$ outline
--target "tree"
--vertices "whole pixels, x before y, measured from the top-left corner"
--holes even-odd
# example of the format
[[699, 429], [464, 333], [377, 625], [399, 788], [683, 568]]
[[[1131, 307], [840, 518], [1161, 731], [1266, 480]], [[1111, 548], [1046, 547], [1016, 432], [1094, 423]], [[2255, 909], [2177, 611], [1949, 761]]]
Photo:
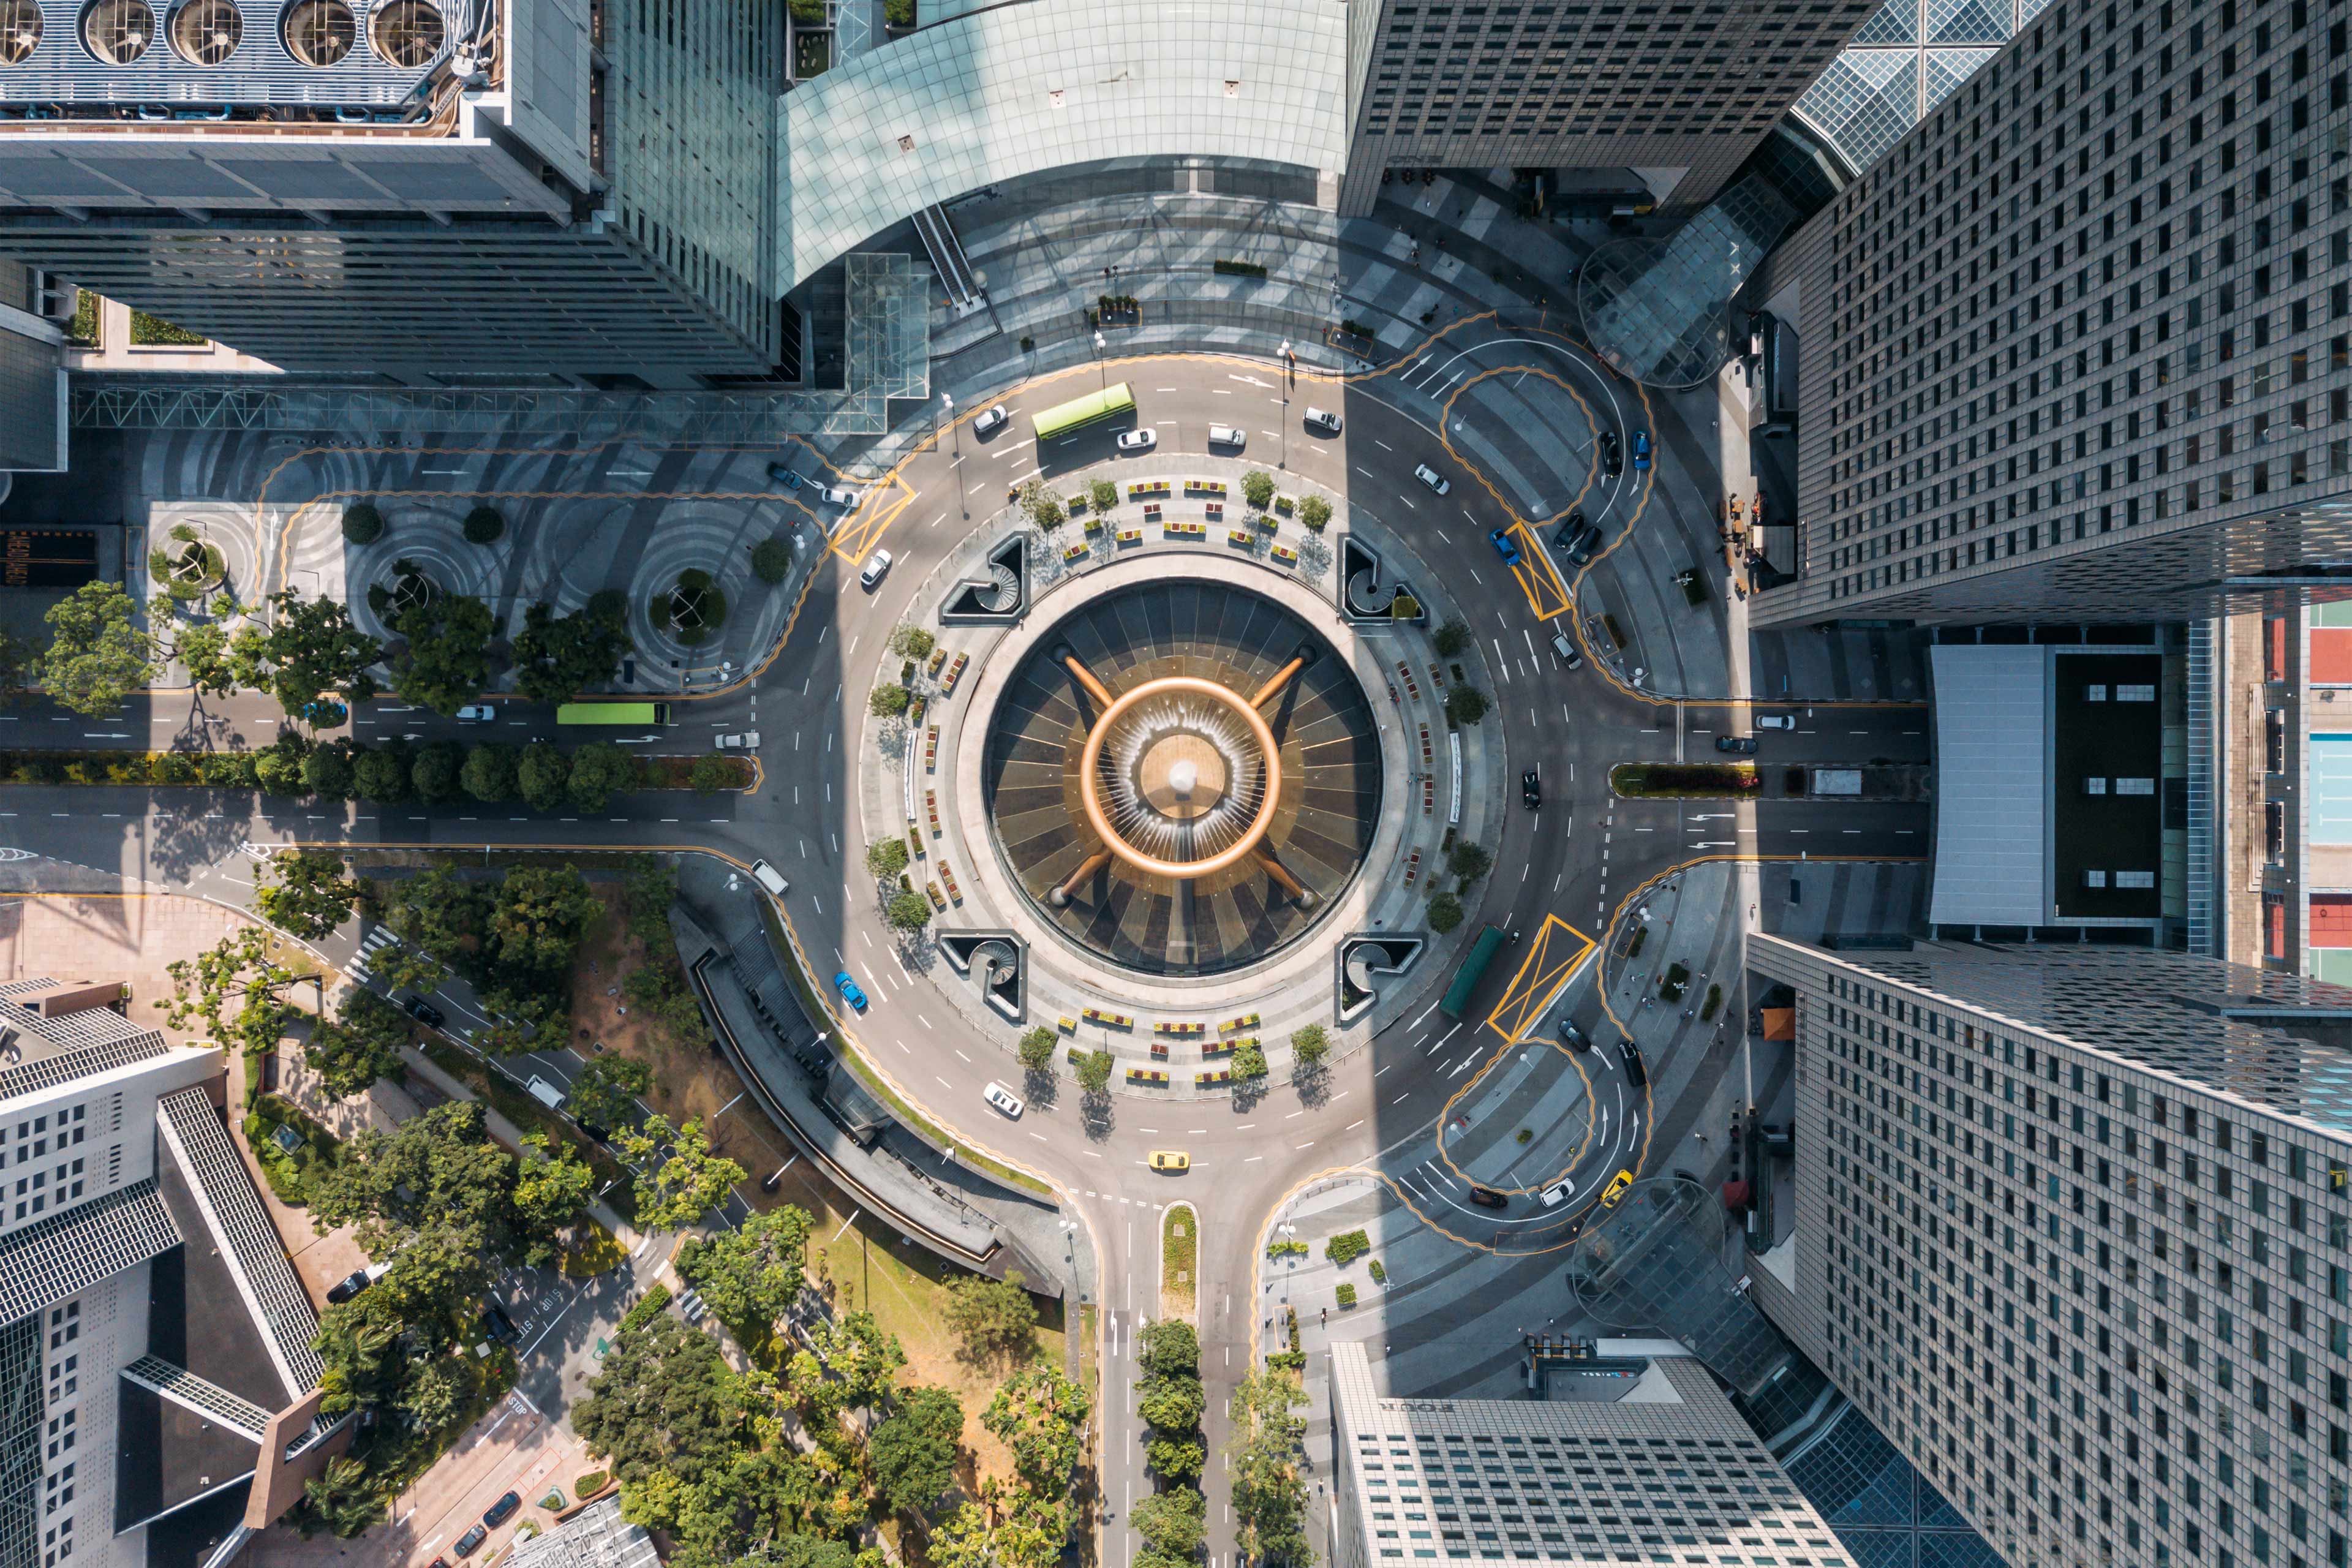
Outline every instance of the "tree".
[[94, 717], [112, 713], [130, 692], [152, 683], [157, 654], [155, 641], [134, 623], [135, 605], [119, 583], [99, 580], [86, 584], [46, 611], [45, 619], [51, 630], [51, 643], [37, 667], [43, 686], [64, 706], [79, 714]]
[[1459, 616], [1453, 616], [1443, 623], [1433, 637], [1436, 651], [1442, 656], [1450, 658], [1458, 657], [1470, 647], [1472, 639], [1471, 630], [1466, 622]]
[[1329, 1040], [1326, 1027], [1319, 1024], [1310, 1024], [1292, 1032], [1290, 1042], [1295, 1058], [1302, 1065], [1311, 1067], [1320, 1062], [1329, 1052]]
[[577, 614], [559, 618], [546, 603], [535, 603], [525, 611], [523, 629], [515, 637], [512, 647], [519, 691], [532, 701], [557, 702], [585, 688], [609, 680], [620, 662], [634, 647], [626, 628], [627, 603], [624, 594], [607, 591], [593, 595]]
[[1036, 1310], [1019, 1271], [1009, 1271], [1002, 1281], [970, 1274], [948, 1281], [944, 1317], [949, 1331], [959, 1340], [965, 1359], [977, 1363], [1004, 1363], [1033, 1351]]
[[628, 1124], [637, 1114], [636, 1098], [651, 1090], [653, 1073], [646, 1062], [605, 1054], [593, 1058], [572, 1080], [568, 1092], [572, 1112], [582, 1123], [607, 1131]]
[[1034, 475], [1022, 482], [1015, 493], [1015, 502], [1028, 521], [1040, 531], [1050, 533], [1066, 521], [1066, 514], [1059, 500], [1040, 476]]
[[324, 597], [306, 599], [289, 588], [271, 596], [272, 615], [268, 631], [250, 637], [241, 630], [231, 652], [236, 671], [247, 686], [267, 687], [285, 711], [296, 715], [323, 693], [335, 692], [351, 703], [366, 702], [375, 695], [378, 686], [370, 669], [381, 658], [381, 644], [354, 626], [342, 602]]
[[1137, 1410], [1148, 1425], [1163, 1431], [1184, 1433], [1197, 1428], [1205, 1406], [1205, 1395], [1198, 1373], [1183, 1373], [1145, 1378], [1139, 1389]]
[[751, 562], [753, 574], [762, 582], [772, 585], [783, 584], [789, 574], [792, 563], [792, 552], [785, 542], [771, 536], [755, 543], [751, 551]]
[[282, 849], [271, 858], [267, 871], [277, 879], [256, 889], [256, 905], [266, 920], [301, 940], [315, 941], [327, 936], [350, 917], [362, 891], [357, 882], [345, 876], [343, 861], [332, 854]]
[[398, 1007], [373, 990], [358, 989], [342, 1000], [337, 1020], [316, 1022], [304, 1049], [304, 1058], [334, 1097], [342, 1098], [364, 1092], [377, 1079], [395, 1075], [401, 1065], [400, 1049], [411, 1037], [410, 1021]]
[[569, 975], [579, 948], [604, 908], [576, 868], [565, 867], [527, 866], [508, 870], [491, 895], [473, 970], [482, 1000], [491, 1011], [535, 1022], [562, 1014], [569, 1005]]
[[1118, 489], [1117, 484], [1108, 479], [1098, 479], [1092, 481], [1089, 488], [1090, 504], [1097, 515], [1107, 517], [1118, 503]]
[[1444, 704], [1444, 710], [1449, 721], [1457, 725], [1475, 724], [1481, 721], [1488, 710], [1487, 698], [1475, 688], [1458, 684], [1449, 692]]
[[1187, 1561], [1201, 1550], [1205, 1541], [1205, 1500], [1199, 1489], [1178, 1487], [1138, 1500], [1129, 1510], [1129, 1522], [1152, 1550]]
[[463, 521], [462, 532], [467, 542], [478, 545], [487, 545], [496, 542], [503, 533], [506, 526], [504, 518], [497, 509], [485, 504], [473, 507]]
[[967, 1501], [940, 1524], [926, 1545], [933, 1568], [1050, 1568], [1058, 1559], [1069, 1528], [1065, 1505], [1024, 1489], [1015, 1492], [1011, 1508], [1000, 1515], [981, 1502]]
[[893, 683], [876, 687], [869, 695], [869, 711], [874, 717], [893, 718], [905, 714], [911, 704], [911, 696], [904, 686]]
[[1053, 1028], [1041, 1025], [1031, 1028], [1023, 1035], [1018, 1043], [1019, 1060], [1025, 1068], [1033, 1072], [1050, 1071], [1059, 1037]]
[[481, 1263], [538, 1261], [546, 1251], [524, 1226], [515, 1207], [516, 1159], [488, 1138], [484, 1108], [477, 1101], [451, 1101], [434, 1108], [386, 1132], [370, 1128], [352, 1135], [342, 1163], [320, 1167], [313, 1174], [311, 1213], [315, 1227], [356, 1225], [360, 1244], [373, 1257], [389, 1258], [421, 1231], [446, 1231], [462, 1252]]
[[537, 810], [551, 811], [561, 808], [568, 797], [571, 765], [559, 746], [545, 741], [534, 741], [523, 749], [516, 767], [516, 784], [525, 803]]
[[668, 911], [677, 894], [677, 868], [667, 859], [655, 856], [634, 857], [625, 876], [623, 892], [623, 915], [627, 931], [650, 950], [669, 942]]
[[957, 1397], [945, 1389], [919, 1386], [901, 1392], [897, 1409], [875, 1427], [868, 1439], [868, 1455], [882, 1498], [894, 1511], [930, 1517], [942, 1499], [956, 1483], [955, 1462], [965, 1419]]
[[512, 1198], [520, 1228], [527, 1238], [532, 1262], [545, 1263], [557, 1256], [560, 1234], [585, 1213], [593, 1199], [596, 1174], [567, 1142], [550, 1154], [550, 1139], [544, 1131], [533, 1131], [521, 1136], [527, 1152], [518, 1164]]
[[1253, 1040], [1237, 1047], [1229, 1062], [1230, 1069], [1237, 1079], [1250, 1079], [1267, 1076], [1269, 1065], [1262, 1046]]
[[1205, 1445], [1196, 1435], [1174, 1436], [1154, 1432], [1147, 1447], [1147, 1461], [1150, 1469], [1163, 1480], [1181, 1485], [1196, 1483], [1205, 1464]]
[[1262, 1366], [1245, 1375], [1233, 1396], [1229, 1411], [1232, 1426], [1227, 1445], [1232, 1506], [1239, 1525], [1239, 1549], [1266, 1563], [1309, 1568], [1316, 1559], [1305, 1535], [1306, 1490], [1298, 1474], [1298, 1456], [1307, 1423], [1296, 1412], [1307, 1402], [1298, 1381], [1287, 1371]]
[[1108, 1050], [1099, 1049], [1079, 1054], [1073, 1063], [1075, 1075], [1081, 1089], [1091, 1096], [1108, 1091], [1116, 1060]]
[[1193, 1325], [1181, 1320], [1163, 1319], [1148, 1322], [1140, 1334], [1140, 1363], [1147, 1376], [1197, 1374], [1199, 1363], [1199, 1341]]
[[299, 733], [283, 732], [278, 742], [253, 753], [255, 778], [258, 787], [267, 793], [279, 795], [298, 794], [303, 790], [302, 763], [312, 748]]
[[362, 751], [352, 759], [353, 786], [358, 797], [373, 804], [395, 804], [408, 799], [412, 789], [412, 759], [406, 741], [396, 738], [380, 747]]
[[1039, 1357], [1002, 1384], [982, 1415], [982, 1426], [1011, 1449], [1020, 1482], [1040, 1496], [1056, 1498], [1065, 1495], [1080, 1457], [1078, 1432], [1091, 1411], [1087, 1393], [1049, 1361]]
[[471, 701], [488, 683], [489, 673], [488, 647], [497, 630], [496, 619], [482, 600], [469, 595], [443, 595], [404, 611], [394, 624], [408, 646], [393, 663], [394, 686], [403, 699], [447, 716]]
[[897, 1373], [906, 1366], [905, 1352], [895, 1336], [881, 1329], [871, 1311], [851, 1311], [835, 1320], [819, 1320], [807, 1329], [809, 1349], [792, 1357], [788, 1381], [803, 1411], [813, 1414], [812, 1428], [832, 1427], [842, 1410], [878, 1407], [896, 1386]]
[[666, 1310], [619, 1332], [588, 1387], [588, 1396], [572, 1407], [573, 1428], [593, 1451], [604, 1457], [625, 1487], [641, 1484], [663, 1470], [689, 1486], [725, 1463], [733, 1451], [745, 1408], [745, 1390], [723, 1361], [718, 1342]]
[[1241, 482], [1245, 502], [1253, 509], [1263, 510], [1271, 504], [1276, 489], [1275, 479], [1264, 470], [1255, 468], [1245, 472]]
[[416, 947], [397, 942], [385, 944], [371, 958], [371, 973], [392, 993], [410, 991], [426, 994], [437, 989], [447, 979], [448, 969], [436, 958]]
[[891, 633], [888, 643], [890, 652], [903, 660], [921, 660], [929, 658], [936, 646], [936, 638], [929, 630], [911, 625], [899, 625]]
[[635, 758], [610, 742], [593, 742], [579, 746], [572, 755], [566, 787], [572, 804], [583, 812], [603, 812], [614, 795], [640, 787], [644, 774]]
[[346, 800], [352, 796], [355, 784], [352, 744], [346, 740], [312, 748], [300, 758], [299, 775], [302, 790], [323, 800]]
[[1459, 839], [1448, 853], [1449, 869], [1465, 885], [1484, 876], [1492, 868], [1493, 858], [1480, 844], [1465, 839]]
[[493, 804], [512, 800], [518, 792], [516, 749], [505, 742], [490, 742], [475, 746], [467, 755], [460, 773], [460, 783], [466, 794], [478, 801]]
[[1328, 526], [1332, 515], [1331, 504], [1320, 496], [1309, 495], [1299, 500], [1298, 512], [1302, 523], [1310, 530], [1319, 531]]
[[638, 1173], [635, 1183], [638, 1226], [648, 1231], [677, 1229], [694, 1222], [720, 1203], [747, 1174], [733, 1160], [711, 1153], [698, 1121], [690, 1120], [675, 1129], [665, 1117], [656, 1114], [637, 1129], [615, 1130], [615, 1144]]
[[1465, 910], [1459, 899], [1450, 891], [1436, 892], [1429, 900], [1425, 917], [1430, 929], [1442, 936], [1458, 927], [1465, 918]]
[[417, 799], [426, 804], [440, 804], [456, 798], [461, 790], [466, 754], [464, 747], [457, 742], [445, 740], [428, 742], [415, 752], [410, 770], [410, 785]]
[[890, 925], [900, 931], [910, 932], [920, 931], [928, 924], [932, 915], [932, 906], [926, 894], [909, 889], [898, 892], [889, 899], [885, 908], [886, 918]]
[[799, 1205], [788, 1205], [772, 1211], [753, 1214], [739, 1226], [716, 1232], [709, 1237], [689, 1237], [680, 1246], [675, 1260], [680, 1276], [698, 1290], [721, 1321], [739, 1331], [738, 1339], [763, 1337], [798, 1298], [802, 1287], [807, 1241], [815, 1221]]
[[189, 673], [192, 683], [200, 693], [225, 699], [239, 688], [229, 653], [229, 635], [226, 627], [217, 622], [188, 627], [179, 635], [173, 654]]
[[908, 851], [904, 838], [894, 837], [870, 842], [866, 856], [866, 867], [870, 873], [880, 879], [895, 879], [905, 871], [909, 862]]
[[371, 1483], [363, 1464], [347, 1457], [332, 1458], [318, 1476], [304, 1482], [304, 1503], [338, 1539], [355, 1538], [385, 1515], [385, 1505]]
[[348, 504], [344, 509], [341, 521], [341, 531], [347, 542], [356, 546], [364, 546], [376, 541], [384, 531], [384, 521], [379, 510], [372, 503], [362, 500]]
[[490, 901], [487, 887], [466, 880], [454, 867], [445, 863], [393, 883], [383, 920], [394, 933], [444, 963], [454, 963], [482, 938]]
[[[233, 999], [250, 1006], [252, 997], [267, 997], [294, 979], [290, 972], [267, 960], [268, 933], [259, 926], [245, 926], [190, 959], [174, 960], [165, 968], [173, 984], [173, 997], [164, 1009], [166, 1024], [176, 1030], [188, 1027], [192, 1019], [201, 1018], [214, 1037], [226, 1040], [236, 1031], [226, 1016], [226, 1008]], [[252, 1041], [259, 1049], [274, 1045], [278, 1037], [273, 1027], [266, 1039]]]

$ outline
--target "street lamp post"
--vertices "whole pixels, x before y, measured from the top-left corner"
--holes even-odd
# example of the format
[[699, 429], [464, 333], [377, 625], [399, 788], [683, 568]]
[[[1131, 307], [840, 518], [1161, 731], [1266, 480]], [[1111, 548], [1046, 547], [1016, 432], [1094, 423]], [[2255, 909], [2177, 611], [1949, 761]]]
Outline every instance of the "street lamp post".
[[963, 477], [961, 470], [960, 427], [953, 421], [953, 405], [951, 395], [941, 392], [942, 411], [941, 418], [950, 428], [957, 459], [951, 466], [956, 474], [959, 491], [959, 505], [962, 519], [969, 520], [970, 515], [964, 494]]
[[1098, 365], [1098, 383], [1107, 389], [1107, 367], [1103, 357], [1107, 345], [1106, 338], [1097, 331], [1093, 333], [1093, 343]]
[[1281, 465], [1286, 470], [1287, 466], [1287, 443], [1289, 424], [1287, 410], [1290, 399], [1292, 375], [1291, 342], [1284, 339], [1278, 349], [1284, 395], [1282, 402], [1286, 411], [1282, 420], [1283, 431], [1283, 453]]

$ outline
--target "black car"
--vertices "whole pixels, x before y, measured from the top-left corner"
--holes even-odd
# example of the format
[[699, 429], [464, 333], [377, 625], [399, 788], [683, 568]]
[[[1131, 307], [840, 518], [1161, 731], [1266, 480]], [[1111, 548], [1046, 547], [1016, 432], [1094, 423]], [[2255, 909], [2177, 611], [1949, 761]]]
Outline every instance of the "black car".
[[1506, 1195], [1481, 1186], [1473, 1185], [1469, 1188], [1468, 1196], [1472, 1202], [1485, 1207], [1499, 1210], [1508, 1208], [1508, 1200]]
[[457, 1539], [454, 1548], [457, 1556], [461, 1559], [467, 1557], [482, 1544], [488, 1532], [486, 1527], [478, 1523], [470, 1528]]
[[1613, 431], [1604, 431], [1598, 437], [1603, 473], [1610, 478], [1618, 477], [1622, 470], [1622, 455], [1618, 437]]
[[1562, 1044], [1580, 1054], [1588, 1052], [1591, 1049], [1590, 1040], [1567, 1016], [1561, 1016], [1557, 1024]]
[[1585, 521], [1580, 511], [1571, 511], [1552, 537], [1554, 546], [1563, 551], [1570, 550], [1585, 528]]
[[330, 1288], [326, 1293], [326, 1300], [331, 1304], [341, 1304], [352, 1299], [373, 1282], [373, 1276], [368, 1269], [362, 1268], [353, 1272]]
[[1541, 795], [1539, 773], [1537, 769], [1530, 768], [1523, 772], [1521, 781], [1523, 803], [1529, 811], [1538, 809], [1541, 803]]
[[1572, 564], [1581, 566], [1590, 563], [1602, 538], [1601, 531], [1596, 526], [1587, 529], [1569, 549], [1569, 557]]
[[1637, 1088], [1646, 1086], [1646, 1070], [1638, 1049], [1629, 1038], [1621, 1038], [1618, 1048], [1629, 1083]]
[[482, 1523], [487, 1527], [495, 1528], [513, 1514], [520, 1506], [520, 1500], [518, 1492], [509, 1490], [494, 1502], [483, 1516]]
[[1758, 743], [1754, 736], [1717, 735], [1714, 742], [1716, 750], [1722, 752], [1746, 754], [1752, 754], [1758, 752]]
[[519, 1337], [519, 1332], [509, 1316], [497, 1301], [487, 1303], [483, 1316], [481, 1329], [485, 1337], [502, 1343], [513, 1343]]
[[402, 999], [402, 1005], [412, 1017], [430, 1026], [437, 1028], [443, 1026], [446, 1020], [442, 1012], [420, 996], [412, 994]]

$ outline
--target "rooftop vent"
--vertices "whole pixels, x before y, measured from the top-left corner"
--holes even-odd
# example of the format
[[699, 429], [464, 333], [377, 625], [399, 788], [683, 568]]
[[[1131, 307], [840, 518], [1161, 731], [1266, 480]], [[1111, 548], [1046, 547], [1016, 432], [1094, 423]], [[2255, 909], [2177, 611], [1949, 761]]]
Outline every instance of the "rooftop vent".
[[43, 20], [38, 0], [0, 0], [0, 66], [16, 65], [27, 59], [37, 47], [43, 35]]
[[143, 0], [95, 0], [83, 13], [81, 24], [82, 39], [90, 55], [101, 64], [119, 67], [132, 64], [145, 54], [155, 34], [155, 14]]
[[[285, 11], [282, 26], [285, 47], [298, 62], [310, 67], [321, 68], [336, 65], [348, 56], [357, 37], [356, 22], [352, 8], [341, 0], [298, 0]], [[121, 3], [125, 0], [100, 0], [100, 4]]]
[[442, 11], [426, 0], [394, 0], [374, 11], [370, 23], [370, 40], [376, 54], [394, 65], [405, 68], [422, 68], [439, 54], [446, 39], [446, 28]]
[[186, 61], [200, 66], [217, 66], [226, 61], [238, 47], [242, 35], [242, 16], [233, 0], [188, 0], [171, 15], [169, 28], [172, 46]]

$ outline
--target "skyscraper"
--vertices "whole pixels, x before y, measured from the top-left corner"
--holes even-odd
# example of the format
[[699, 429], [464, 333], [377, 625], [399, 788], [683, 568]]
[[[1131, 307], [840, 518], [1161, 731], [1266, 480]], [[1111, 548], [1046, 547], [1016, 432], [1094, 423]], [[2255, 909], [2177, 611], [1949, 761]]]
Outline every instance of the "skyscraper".
[[2176, 618], [2210, 614], [2231, 584], [2290, 581], [2352, 559], [2352, 249], [2344, 160], [2352, 142], [2345, 21], [2302, 0], [2230, 0], [2219, 5], [2057, 0], [1793, 238], [1775, 273], [1796, 280], [1801, 358], [1797, 580], [1757, 595], [1753, 613], [1766, 625], [1847, 617]]
[[1838, 952], [1765, 935], [1749, 939], [1750, 968], [1795, 991], [1797, 1247], [1793, 1287], [1755, 1298], [2015, 1568], [2095, 1565], [2319, 1568], [2347, 1561], [2352, 1362], [2352, 990], [2157, 950], [1916, 946], [1912, 951]]
[[1866, 0], [1767, 4], [1755, 0], [1664, 5], [1430, 4], [1428, 0], [1378, 0], [1349, 8], [1349, 144], [1340, 211], [1369, 213], [1384, 172], [1400, 168], [1517, 166], [1680, 171], [1667, 199], [1676, 210], [1693, 210], [1707, 202], [1835, 57], [1839, 48], [1875, 7]]

